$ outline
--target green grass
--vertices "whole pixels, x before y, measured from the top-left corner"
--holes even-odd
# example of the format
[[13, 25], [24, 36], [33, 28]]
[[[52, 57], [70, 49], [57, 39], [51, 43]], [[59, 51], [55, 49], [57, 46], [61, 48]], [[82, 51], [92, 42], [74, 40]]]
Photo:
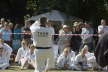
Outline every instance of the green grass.
[[[8, 69], [4, 70], [0, 70], [0, 72], [34, 72], [34, 70], [32, 69], [26, 69], [22, 70], [17, 66], [12, 66]], [[78, 71], [66, 70], [52, 70], [47, 72], [99, 72], [97, 71]]]

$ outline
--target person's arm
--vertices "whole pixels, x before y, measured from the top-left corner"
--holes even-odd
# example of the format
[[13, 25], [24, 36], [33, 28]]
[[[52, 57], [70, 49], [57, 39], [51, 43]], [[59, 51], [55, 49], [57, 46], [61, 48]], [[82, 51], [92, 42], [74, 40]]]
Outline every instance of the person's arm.
[[57, 66], [60, 67], [64, 67], [64, 64], [63, 57], [60, 55], [57, 60]]
[[80, 61], [80, 55], [77, 55], [75, 58], [75, 64], [78, 64]]
[[[83, 34], [85, 33], [84, 28], [82, 28], [82, 30], [81, 34]], [[82, 35], [81, 35], [81, 39], [84, 40], [84, 36]]]
[[15, 61], [16, 62], [18, 62], [20, 60], [21, 54], [21, 50], [19, 49], [16, 56]]

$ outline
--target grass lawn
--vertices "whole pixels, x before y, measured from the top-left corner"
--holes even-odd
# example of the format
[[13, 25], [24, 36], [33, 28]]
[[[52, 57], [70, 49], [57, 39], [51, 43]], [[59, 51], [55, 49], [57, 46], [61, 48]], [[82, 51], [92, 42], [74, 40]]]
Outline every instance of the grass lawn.
[[[34, 72], [34, 70], [32, 69], [28, 69], [22, 70], [17, 66], [12, 66], [8, 69], [4, 70], [0, 70], [0, 72]], [[66, 70], [52, 70], [47, 72], [100, 72], [98, 71], [78, 71]]]

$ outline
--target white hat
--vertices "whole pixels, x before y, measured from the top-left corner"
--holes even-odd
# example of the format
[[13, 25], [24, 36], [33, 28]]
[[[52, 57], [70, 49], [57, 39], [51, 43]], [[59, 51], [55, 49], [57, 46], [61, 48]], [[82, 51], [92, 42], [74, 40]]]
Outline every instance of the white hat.
[[63, 28], [66, 28], [70, 26], [64, 25], [63, 24]]

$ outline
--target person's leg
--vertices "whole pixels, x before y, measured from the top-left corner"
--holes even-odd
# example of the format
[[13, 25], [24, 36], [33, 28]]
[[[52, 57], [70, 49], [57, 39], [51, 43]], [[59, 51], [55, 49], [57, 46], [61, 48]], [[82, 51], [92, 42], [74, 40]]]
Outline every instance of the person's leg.
[[10, 65], [8, 63], [4, 63], [0, 65], [0, 67], [3, 71], [5, 69]]
[[47, 62], [45, 70], [46, 71], [49, 69], [54, 69], [55, 67], [55, 61], [54, 56], [53, 49], [48, 49], [47, 52]]
[[23, 69], [26, 64], [27, 66], [27, 59], [25, 58], [23, 58], [19, 61], [21, 61], [21, 69]]
[[36, 65], [35, 60], [32, 60], [29, 62], [30, 66], [31, 64], [33, 68], [37, 68], [36, 67], [35, 63]]
[[39, 49], [35, 51], [36, 56], [35, 61], [35, 71], [33, 72], [42, 72], [45, 68], [45, 61], [46, 57], [45, 54], [46, 56], [45, 51], [44, 49]]

